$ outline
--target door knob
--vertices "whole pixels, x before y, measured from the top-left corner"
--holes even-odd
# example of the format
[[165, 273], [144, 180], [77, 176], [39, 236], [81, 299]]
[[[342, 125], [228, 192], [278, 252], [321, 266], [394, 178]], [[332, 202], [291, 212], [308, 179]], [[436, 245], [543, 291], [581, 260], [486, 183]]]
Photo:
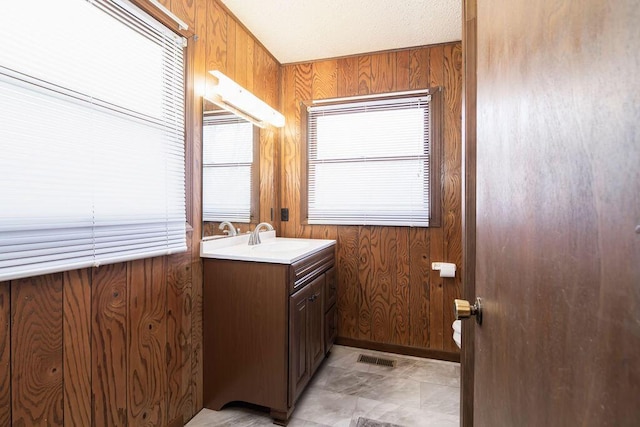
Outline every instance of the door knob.
[[474, 316], [478, 324], [482, 324], [482, 312], [481, 299], [477, 297], [475, 302], [472, 306], [467, 300], [457, 299], [454, 300], [454, 311], [456, 319], [465, 319]]

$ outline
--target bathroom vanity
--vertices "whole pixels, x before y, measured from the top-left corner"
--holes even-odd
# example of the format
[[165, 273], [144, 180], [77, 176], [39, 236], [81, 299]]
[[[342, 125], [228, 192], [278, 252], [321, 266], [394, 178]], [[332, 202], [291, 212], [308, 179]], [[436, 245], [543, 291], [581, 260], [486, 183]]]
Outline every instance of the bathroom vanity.
[[216, 240], [209, 248], [204, 241], [201, 250], [204, 267], [203, 310], [204, 402], [205, 407], [216, 410], [231, 402], [240, 401], [269, 408], [274, 421], [279, 424], [286, 424], [300, 395], [330, 349], [336, 335], [336, 307], [335, 241], [331, 240], [275, 238], [275, 232], [261, 233], [262, 241], [261, 245], [249, 246], [246, 242], [227, 246], [219, 240], [243, 240], [246, 236]]

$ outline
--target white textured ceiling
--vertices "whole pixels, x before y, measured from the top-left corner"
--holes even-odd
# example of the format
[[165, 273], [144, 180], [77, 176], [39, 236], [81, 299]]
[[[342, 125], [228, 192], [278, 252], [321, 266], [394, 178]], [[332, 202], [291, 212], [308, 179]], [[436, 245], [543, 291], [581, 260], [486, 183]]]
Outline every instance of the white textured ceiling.
[[282, 64], [307, 61], [386, 50], [461, 40], [461, 0], [220, 0], [276, 58]]

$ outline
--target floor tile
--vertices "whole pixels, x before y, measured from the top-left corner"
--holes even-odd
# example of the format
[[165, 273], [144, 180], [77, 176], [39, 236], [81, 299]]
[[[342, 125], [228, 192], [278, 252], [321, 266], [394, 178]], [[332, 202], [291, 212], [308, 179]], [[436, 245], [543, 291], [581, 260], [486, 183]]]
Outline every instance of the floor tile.
[[342, 425], [347, 424], [348, 426], [356, 406], [357, 396], [350, 396], [324, 389], [314, 388], [306, 389], [297, 403], [293, 415], [297, 419], [316, 422], [322, 424], [331, 426]]
[[459, 393], [459, 388], [424, 382], [420, 384], [420, 408], [451, 415], [458, 415], [460, 410]]
[[[446, 427], [459, 425], [459, 397], [460, 369], [457, 363], [373, 351], [336, 345], [301, 396], [289, 422], [289, 427], [355, 427], [360, 417], [407, 427]], [[218, 411], [204, 409], [188, 423], [187, 427], [231, 426], [248, 427], [273, 425], [268, 412], [251, 408], [232, 406]], [[360, 354], [395, 360], [396, 364], [394, 368], [357, 362]]]

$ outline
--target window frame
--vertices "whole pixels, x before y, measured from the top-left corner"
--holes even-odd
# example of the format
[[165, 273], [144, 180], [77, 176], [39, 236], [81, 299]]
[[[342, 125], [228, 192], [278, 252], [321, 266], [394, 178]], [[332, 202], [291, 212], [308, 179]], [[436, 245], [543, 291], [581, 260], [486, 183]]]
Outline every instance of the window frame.
[[[309, 140], [308, 136], [309, 118], [308, 108], [320, 103], [324, 105], [338, 105], [356, 102], [364, 102], [371, 100], [397, 99], [410, 97], [422, 94], [431, 96], [429, 118], [430, 124], [429, 155], [429, 224], [423, 228], [436, 228], [441, 227], [442, 209], [442, 197], [444, 193], [442, 186], [443, 178], [443, 127], [444, 123], [443, 114], [443, 86], [432, 87], [432, 88], [400, 92], [394, 92], [347, 97], [311, 100], [301, 101], [300, 106], [301, 152], [300, 158], [301, 172], [300, 199], [301, 223], [305, 225], [319, 225], [309, 223], [309, 155]], [[363, 226], [363, 224], [344, 225], [340, 224], [324, 224], [326, 225], [349, 226]], [[399, 225], [404, 228], [410, 225]], [[370, 225], [374, 226], [386, 226], [384, 225]]]

